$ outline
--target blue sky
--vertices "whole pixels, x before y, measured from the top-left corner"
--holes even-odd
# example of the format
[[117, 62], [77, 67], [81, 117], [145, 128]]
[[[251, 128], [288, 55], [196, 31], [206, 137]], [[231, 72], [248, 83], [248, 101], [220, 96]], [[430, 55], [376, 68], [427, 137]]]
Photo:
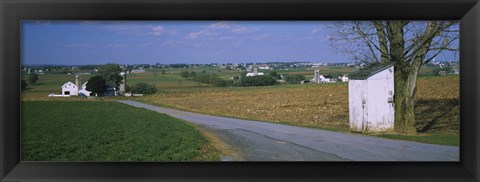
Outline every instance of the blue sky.
[[[322, 28], [326, 22], [301, 21], [297, 22], [238, 21], [102, 21], [23, 21], [22, 26], [22, 47], [21, 52], [22, 64], [51, 64], [74, 65], [114, 63], [123, 64], [140, 64], [205, 63], [241, 63], [245, 62], [294, 61], [325, 62], [352, 62], [349, 57], [336, 52], [330, 45], [328, 41], [329, 34]], [[440, 55], [436, 60], [453, 59], [453, 53]]]

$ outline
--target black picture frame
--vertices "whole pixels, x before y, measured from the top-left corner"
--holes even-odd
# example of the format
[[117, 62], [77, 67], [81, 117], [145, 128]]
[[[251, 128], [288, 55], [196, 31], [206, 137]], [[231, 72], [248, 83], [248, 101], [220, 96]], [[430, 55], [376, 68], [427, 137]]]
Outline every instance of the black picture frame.
[[[480, 35], [480, 4], [478, 0], [301, 0], [172, 0], [149, 1], [120, 0], [114, 1], [99, 0], [0, 0], [0, 140], [0, 181], [117, 181], [121, 180], [142, 181], [269, 181], [438, 181], [480, 181], [479, 138], [479, 109]], [[219, 162], [166, 162], [162, 163], [150, 162], [33, 162], [20, 162], [20, 20], [27, 20], [374, 20], [372, 19], [393, 20], [407, 19], [412, 20], [460, 20], [460, 69], [461, 103], [460, 162]]]

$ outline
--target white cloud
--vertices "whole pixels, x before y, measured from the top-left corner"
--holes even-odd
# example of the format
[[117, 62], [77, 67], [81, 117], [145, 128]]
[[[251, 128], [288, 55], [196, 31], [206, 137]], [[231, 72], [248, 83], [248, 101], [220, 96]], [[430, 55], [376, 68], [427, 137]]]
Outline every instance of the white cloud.
[[244, 34], [254, 32], [258, 30], [258, 28], [254, 28], [242, 26], [229, 22], [221, 21], [211, 24], [202, 30], [188, 34], [185, 38], [191, 40], [199, 39], [202, 38], [206, 38], [215, 39], [220, 41], [225, 40], [231, 40], [239, 38], [239, 34]]
[[147, 47], [153, 45], [153, 43], [149, 42], [147, 43], [142, 43], [136, 45], [139, 47]]
[[256, 41], [257, 41], [270, 39], [274, 37], [270, 34], [263, 34], [261, 35], [256, 36], [252, 39]]
[[229, 36], [221, 36], [217, 39], [222, 40], [232, 40], [236, 38], [237, 37]]
[[258, 30], [257, 28], [252, 28], [240, 26], [237, 27], [232, 29], [232, 32], [235, 33], [249, 33], [254, 32]]
[[171, 47], [175, 47], [180, 45], [184, 43], [185, 42], [173, 40], [169, 40], [167, 41], [166, 41], [161, 44], [162, 46]]
[[149, 33], [154, 36], [159, 36], [165, 34], [171, 35], [175, 35], [179, 33], [175, 30], [170, 30], [163, 28], [165, 27], [160, 26], [156, 26], [154, 27], [153, 27], [151, 32]]
[[213, 35], [213, 33], [211, 31], [207, 30], [201, 30], [203, 31], [193, 32], [191, 33], [185, 38], [190, 39], [196, 39], [200, 37], [207, 37]]
[[176, 30], [172, 29], [168, 29], [160, 25], [156, 26], [148, 24], [140, 23], [119, 22], [115, 22], [104, 27], [108, 30], [114, 33], [120, 34], [124, 34], [145, 35], [156, 36], [167, 35], [175, 35], [179, 33]]
[[214, 28], [219, 28], [228, 29], [232, 27], [231, 24], [231, 23], [224, 21], [219, 21], [221, 22], [217, 22], [210, 25], [209, 27]]
[[109, 43], [111, 44], [107, 44], [107, 47], [120, 48], [124, 48], [129, 46], [126, 44], [115, 44]]
[[74, 48], [87, 47], [92, 47], [94, 46], [88, 43], [75, 43], [73, 44], [69, 44], [64, 47]]

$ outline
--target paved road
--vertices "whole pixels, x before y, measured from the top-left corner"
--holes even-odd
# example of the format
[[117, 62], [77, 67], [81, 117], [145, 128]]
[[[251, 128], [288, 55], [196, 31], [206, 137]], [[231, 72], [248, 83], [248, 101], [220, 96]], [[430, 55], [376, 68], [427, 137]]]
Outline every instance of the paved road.
[[246, 120], [206, 115], [163, 108], [158, 107], [134, 101], [118, 101], [126, 104], [167, 114], [173, 117], [197, 124], [217, 134], [223, 141], [229, 145], [239, 149], [245, 161], [343, 161], [347, 160], [360, 161], [459, 161], [459, 147], [446, 146], [404, 141], [386, 139], [355, 134], [343, 133], [278, 124]]

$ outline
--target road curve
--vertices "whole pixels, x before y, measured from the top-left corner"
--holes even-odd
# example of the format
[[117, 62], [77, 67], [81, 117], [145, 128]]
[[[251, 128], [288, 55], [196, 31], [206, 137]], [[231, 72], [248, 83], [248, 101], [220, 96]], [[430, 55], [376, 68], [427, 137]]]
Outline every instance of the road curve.
[[330, 131], [279, 124], [207, 115], [158, 107], [134, 101], [125, 100], [119, 102], [133, 106], [143, 108], [161, 113], [167, 114], [173, 117], [197, 124], [219, 135], [223, 142], [240, 150], [244, 160], [249, 161], [364, 161], [459, 161], [459, 147], [438, 145], [396, 140], [386, 139], [356, 134], [342, 133]]

